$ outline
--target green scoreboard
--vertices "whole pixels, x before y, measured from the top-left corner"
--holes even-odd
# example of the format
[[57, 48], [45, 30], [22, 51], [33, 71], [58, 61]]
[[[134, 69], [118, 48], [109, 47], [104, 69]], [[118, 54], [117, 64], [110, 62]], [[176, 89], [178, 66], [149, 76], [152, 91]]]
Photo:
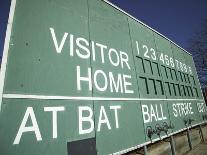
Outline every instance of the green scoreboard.
[[49, 155], [53, 154], [68, 155], [77, 155], [88, 154], [93, 155], [122, 154], [190, 128], [206, 122], [207, 116], [207, 109], [203, 99], [194, 63], [191, 55], [183, 49], [165, 37], [143, 23], [134, 18], [107, 1], [99, 0], [12, 0], [5, 41], [0, 80], [0, 155], [26, 155], [30, 154]]

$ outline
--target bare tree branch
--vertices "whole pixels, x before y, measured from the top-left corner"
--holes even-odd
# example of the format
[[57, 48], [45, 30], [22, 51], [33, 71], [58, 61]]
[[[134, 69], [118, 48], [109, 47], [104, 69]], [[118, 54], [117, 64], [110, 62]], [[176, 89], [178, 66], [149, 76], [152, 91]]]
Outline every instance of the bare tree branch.
[[194, 59], [198, 74], [202, 87], [207, 87], [207, 18], [202, 24], [202, 29], [193, 36], [194, 37], [190, 39], [190, 46], [189, 50], [193, 55]]

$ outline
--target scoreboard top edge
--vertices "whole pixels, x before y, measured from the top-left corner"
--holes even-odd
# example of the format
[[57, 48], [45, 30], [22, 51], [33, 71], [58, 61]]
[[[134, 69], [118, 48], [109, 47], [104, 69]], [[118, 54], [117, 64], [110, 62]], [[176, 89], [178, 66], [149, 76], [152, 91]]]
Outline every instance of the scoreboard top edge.
[[186, 50], [180, 46], [178, 45], [174, 42], [159, 32], [154, 29], [148, 25], [144, 23], [138, 19], [126, 12], [114, 4], [110, 2], [107, 0], [101, 0], [103, 1], [109, 5], [123, 13], [129, 17], [143, 25], [148, 28], [162, 37], [166, 39], [182, 50], [186, 53], [192, 56], [193, 55]]

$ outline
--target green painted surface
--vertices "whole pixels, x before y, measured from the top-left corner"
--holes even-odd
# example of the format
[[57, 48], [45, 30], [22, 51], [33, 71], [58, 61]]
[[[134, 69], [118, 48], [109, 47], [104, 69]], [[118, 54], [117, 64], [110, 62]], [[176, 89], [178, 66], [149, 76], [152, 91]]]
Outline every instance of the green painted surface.
[[[94, 129], [90, 134], [79, 134], [79, 107], [84, 107], [86, 106], [93, 109], [93, 104], [88, 101], [55, 101], [47, 100], [49, 101], [41, 100], [35, 100], [13, 99], [4, 99], [3, 102], [2, 111], [0, 114], [0, 128], [1, 126], [0, 135], [1, 138], [0, 145], [1, 154], [43, 154], [67, 154], [67, 142], [75, 141], [88, 138], [95, 137], [95, 133]], [[37, 122], [38, 130], [34, 130], [40, 132], [41, 139], [38, 140], [34, 131], [24, 132], [21, 137], [19, 141], [15, 145], [15, 140], [21, 123], [25, 117], [27, 121], [25, 127], [33, 126], [35, 122]], [[57, 123], [53, 123], [53, 115], [51, 111], [46, 111], [45, 108], [48, 107], [55, 107], [64, 108], [64, 110], [57, 112]], [[53, 124], [57, 124], [57, 136], [55, 139], [53, 136], [53, 130], [54, 132]], [[90, 126], [87, 122], [83, 122], [83, 129], [89, 128]], [[27, 110], [30, 108], [32, 108], [28, 117], [26, 117], [25, 115]], [[87, 117], [89, 112], [85, 111], [83, 113], [83, 117]], [[31, 120], [33, 112], [35, 119]]]
[[154, 36], [152, 31], [140, 24], [136, 22], [129, 18], [128, 17], [129, 23], [130, 33], [132, 42], [132, 46], [135, 59], [135, 63], [137, 76], [137, 80], [138, 86], [141, 91], [139, 91], [140, 97], [145, 98], [165, 98], [163, 84], [161, 75], [160, 70], [160, 66], [158, 58], [158, 54], [156, 51], [156, 46], [154, 40]]
[[[4, 93], [21, 93], [30, 94], [53, 95], [90, 96], [93, 92], [88, 91], [87, 84], [83, 85], [82, 91], [78, 91], [76, 88], [76, 66], [81, 66], [81, 75], [87, 75], [87, 69], [90, 65], [90, 59], [82, 59], [75, 55], [71, 58], [69, 51], [69, 34], [66, 40], [61, 53], [56, 52], [52, 37], [50, 30], [51, 26], [54, 29], [58, 44], [59, 45], [65, 32], [66, 33], [73, 34], [75, 38], [79, 37], [83, 37], [88, 40], [89, 39], [88, 24], [87, 20], [88, 18], [87, 0], [57, 1], [31, 1], [33, 0], [25, 1], [26, 0], [21, 1], [17, 0], [13, 26], [11, 42], [13, 45], [10, 46], [7, 70], [5, 84]], [[77, 49], [76, 45], [73, 49]]]
[[[142, 121], [142, 116], [140, 116], [141, 112], [141, 108], [140, 103], [138, 103], [134, 101], [128, 101], [124, 102], [116, 101], [105, 102], [101, 101], [103, 102], [96, 102], [94, 103], [95, 107], [95, 115], [96, 129], [97, 127], [96, 133], [96, 137], [98, 154], [108, 154], [116, 152], [119, 150], [123, 150], [137, 145], [145, 142], [145, 138], [144, 136], [140, 136], [140, 133], [144, 133], [144, 129]], [[100, 111], [101, 107], [105, 109], [107, 116], [109, 120], [109, 125], [105, 124], [103, 124], [99, 125], [100, 119], [105, 117], [102, 114], [100, 117]], [[115, 114], [113, 108], [119, 107], [120, 105], [120, 109], [117, 108], [117, 113], [118, 119], [116, 120]], [[100, 127], [100, 132], [99, 130]]]
[[[92, 56], [91, 62], [93, 78], [97, 81], [97, 85], [102, 88], [107, 87], [101, 91], [95, 84], [93, 91], [93, 96], [112, 97], [138, 97], [136, 78], [135, 68], [133, 60], [129, 31], [127, 17], [118, 11], [110, 7], [101, 1], [91, 0], [89, 3], [89, 25], [90, 37], [92, 41], [103, 44], [105, 47], [103, 51], [103, 56], [100, 47], [95, 46], [95, 52], [96, 54]], [[95, 75], [99, 69], [104, 73], [106, 78], [104, 78], [103, 74], [98, 74], [96, 77]], [[124, 79], [130, 84], [125, 87]], [[115, 84], [112, 82], [115, 81]], [[117, 85], [117, 89], [115, 88]]]
[[189, 78], [191, 79], [189, 80], [193, 88], [195, 96], [197, 97], [195, 98], [203, 99], [203, 96], [200, 88], [200, 84], [198, 78], [196, 77], [198, 77], [195, 66], [194, 62], [192, 57], [188, 55], [185, 55], [186, 64], [188, 62], [190, 65], [191, 63], [192, 73], [193, 73]]
[[[9, 54], [3, 93], [14, 97], [9, 99], [4, 94], [2, 108], [0, 115], [0, 154], [71, 154], [93, 154], [86, 152], [93, 150], [97, 154], [101, 155], [119, 152], [123, 153], [137, 148], [151, 140], [159, 140], [159, 138], [197, 124], [206, 120], [207, 108], [203, 100], [197, 75], [192, 57], [180, 48], [144, 25], [138, 22], [101, 0], [49, 0], [43, 1], [17, 0], [9, 46]], [[162, 130], [159, 137], [155, 127], [163, 127], [164, 123], [174, 125], [166, 132]], [[36, 95], [36, 99], [31, 99], [31, 96], [26, 96], [26, 99], [17, 99], [18, 95]], [[153, 136], [149, 139], [148, 132], [149, 126], [153, 131]], [[87, 139], [90, 145], [84, 144]]]
[[[164, 130], [158, 128], [163, 128], [165, 123], [167, 123], [167, 125], [170, 125], [170, 120], [168, 110], [167, 103], [166, 103], [162, 101], [142, 101], [142, 105], [141, 103], [142, 109], [142, 113], [144, 122], [146, 139], [148, 141], [158, 138], [162, 139], [160, 138], [163, 136], [165, 136], [171, 133], [171, 129], [169, 129], [165, 132]], [[154, 132], [151, 136], [151, 138], [149, 137], [147, 133], [148, 133], [148, 129], [150, 129], [154, 130]]]

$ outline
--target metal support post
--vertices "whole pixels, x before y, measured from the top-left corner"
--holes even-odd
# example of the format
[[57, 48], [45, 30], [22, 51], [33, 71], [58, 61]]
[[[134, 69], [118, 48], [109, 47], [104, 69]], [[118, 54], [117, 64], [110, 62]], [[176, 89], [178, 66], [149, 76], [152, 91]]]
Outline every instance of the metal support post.
[[202, 127], [203, 126], [199, 125], [199, 129], [201, 138], [201, 141], [204, 142], [204, 137], [202, 129]]
[[192, 146], [190, 134], [189, 128], [187, 128], [187, 136], [190, 149], [191, 150], [192, 150]]
[[144, 155], [147, 155], [147, 146], [145, 144], [144, 149]]
[[174, 140], [172, 135], [171, 137], [170, 135], [170, 143], [171, 147], [172, 155], [176, 155], [175, 146]]

